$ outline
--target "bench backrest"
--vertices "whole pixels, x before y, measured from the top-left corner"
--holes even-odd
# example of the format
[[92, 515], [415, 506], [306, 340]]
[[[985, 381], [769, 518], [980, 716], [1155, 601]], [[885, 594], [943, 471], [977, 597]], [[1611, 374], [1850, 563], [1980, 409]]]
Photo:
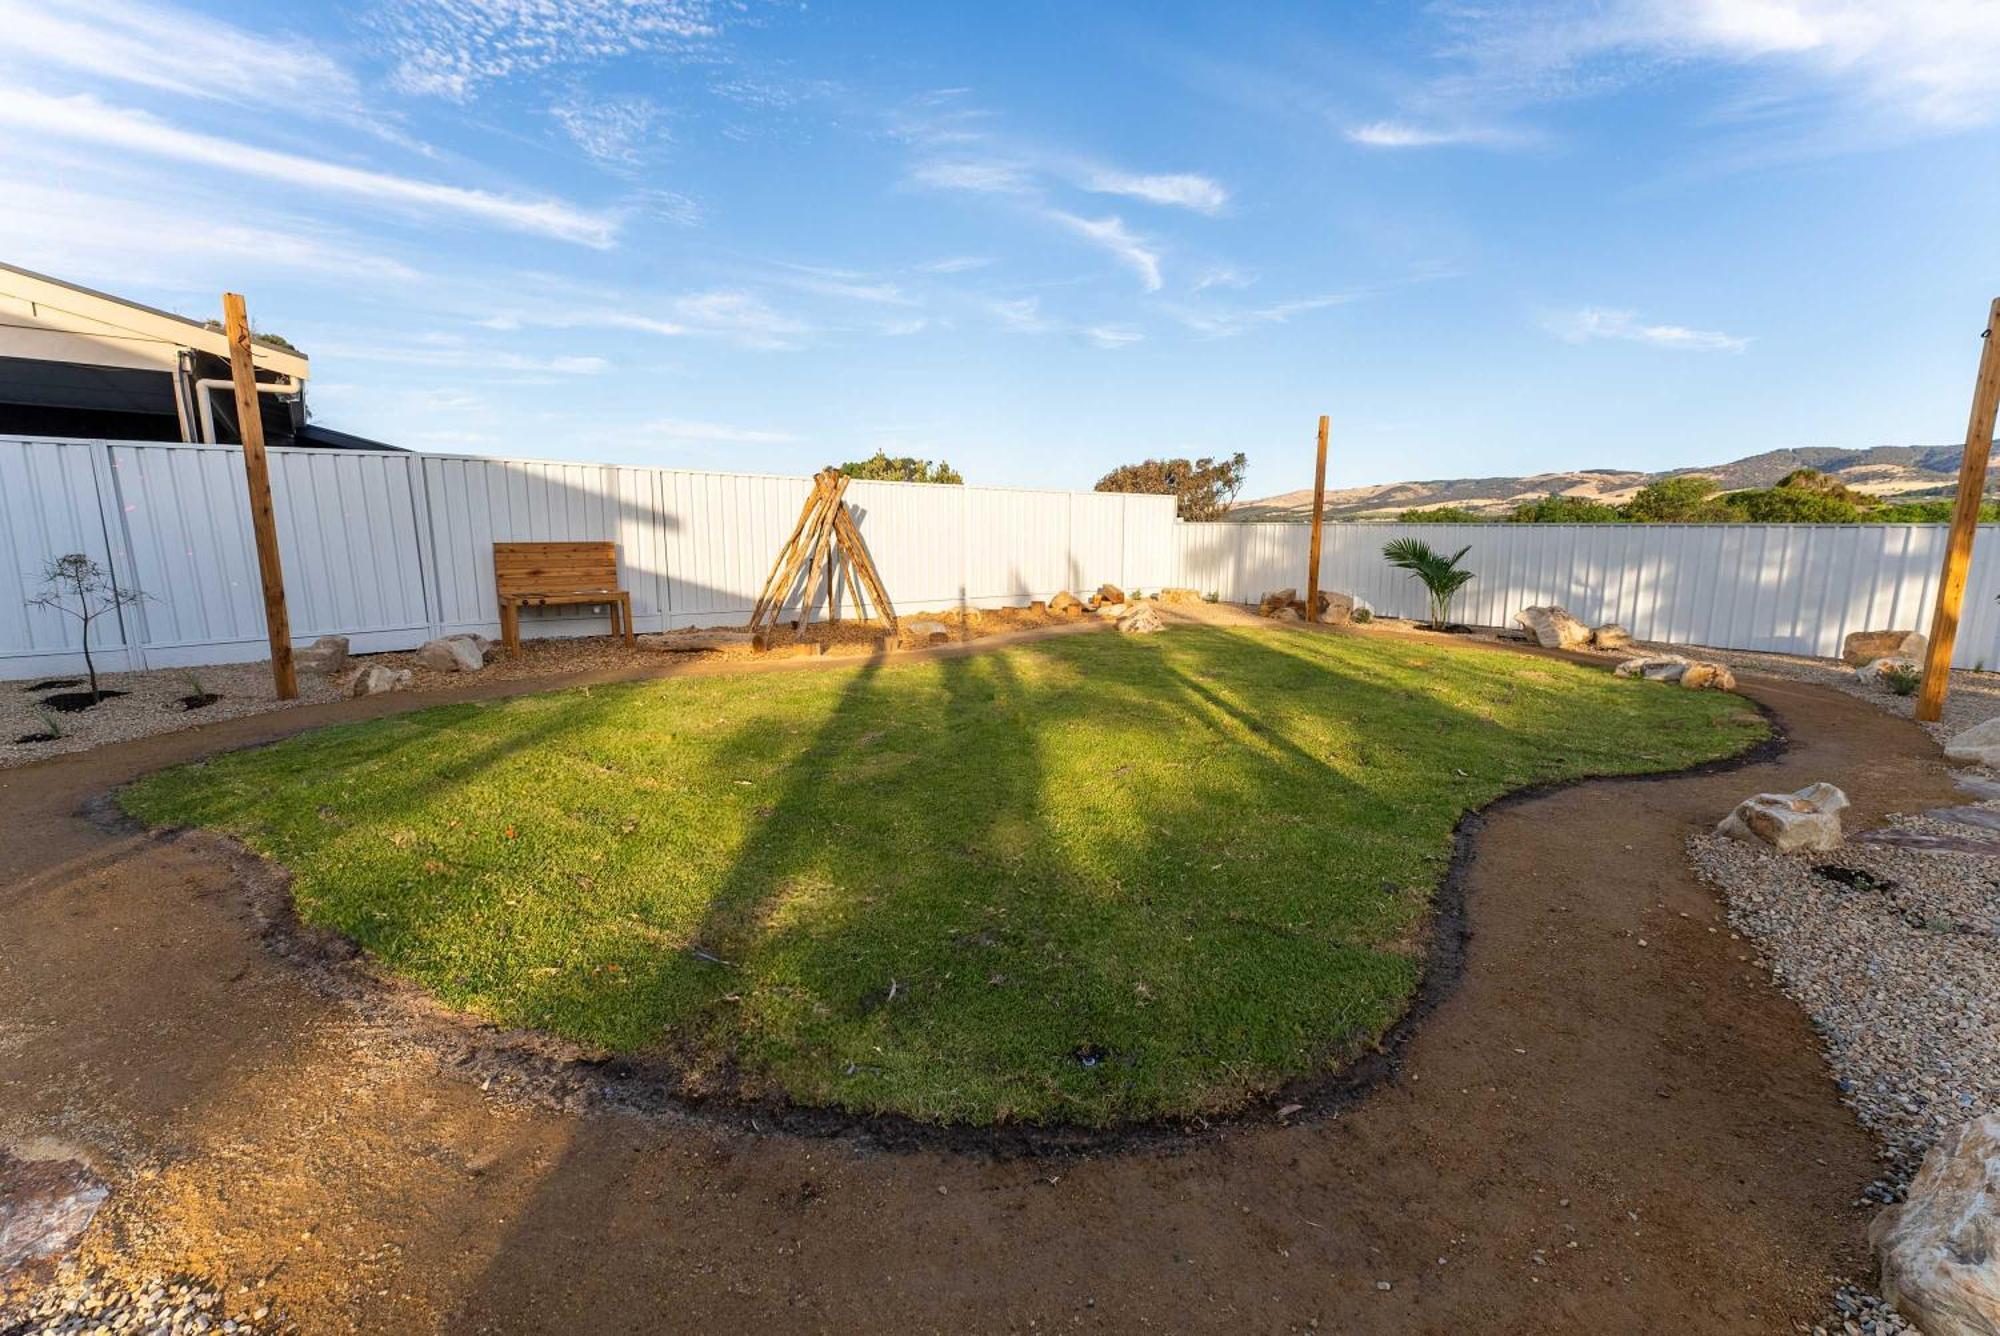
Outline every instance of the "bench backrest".
[[616, 544], [607, 542], [507, 542], [494, 544], [494, 560], [498, 595], [507, 595], [607, 592], [617, 589]]

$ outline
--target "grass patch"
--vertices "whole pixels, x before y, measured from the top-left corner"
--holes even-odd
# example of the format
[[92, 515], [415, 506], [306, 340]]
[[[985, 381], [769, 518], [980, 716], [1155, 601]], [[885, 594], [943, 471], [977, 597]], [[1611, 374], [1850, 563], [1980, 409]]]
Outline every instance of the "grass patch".
[[1289, 1078], [1339, 1063], [1400, 1015], [1419, 978], [1425, 914], [1461, 813], [1524, 785], [1572, 777], [1674, 769], [1732, 754], [1766, 735], [1763, 721], [1738, 697], [1634, 682], [1544, 659], [1365, 638], [1179, 627], [1162, 637], [1078, 636], [959, 659], [811, 672], [669, 680], [455, 705], [320, 732], [148, 777], [124, 792], [125, 807], [146, 822], [218, 827], [292, 869], [298, 910], [461, 1009], [617, 1052], [670, 1053], [695, 1084], [938, 1121], [1103, 1123], [1227, 1110]]

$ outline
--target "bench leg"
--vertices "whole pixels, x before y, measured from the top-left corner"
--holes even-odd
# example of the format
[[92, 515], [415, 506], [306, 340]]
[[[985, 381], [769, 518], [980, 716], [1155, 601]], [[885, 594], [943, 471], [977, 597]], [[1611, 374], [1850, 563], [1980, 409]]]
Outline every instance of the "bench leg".
[[622, 610], [623, 634], [625, 642], [629, 648], [635, 646], [635, 638], [629, 592], [619, 596], [619, 604]]
[[512, 656], [519, 657], [520, 647], [518, 605], [511, 602], [503, 602], [500, 609], [502, 638], [504, 645]]

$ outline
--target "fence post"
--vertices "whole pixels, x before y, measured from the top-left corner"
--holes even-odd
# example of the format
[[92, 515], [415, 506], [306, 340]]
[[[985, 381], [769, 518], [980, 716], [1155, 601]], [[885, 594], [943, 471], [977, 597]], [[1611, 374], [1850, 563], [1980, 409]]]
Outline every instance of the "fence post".
[[1939, 591], [1928, 643], [1926, 664], [1914, 716], [1920, 721], [1937, 722], [1948, 689], [1950, 669], [1981, 504], [2000, 394], [2000, 297], [1990, 307], [1960, 470], [1956, 502], [1941, 575]]

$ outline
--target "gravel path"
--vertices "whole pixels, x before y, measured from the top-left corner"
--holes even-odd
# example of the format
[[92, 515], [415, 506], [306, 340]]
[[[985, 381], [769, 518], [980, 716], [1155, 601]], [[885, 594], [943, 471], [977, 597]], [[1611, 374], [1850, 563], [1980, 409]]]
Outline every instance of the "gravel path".
[[[1786, 855], [1705, 834], [1688, 841], [1698, 874], [1724, 892], [1732, 925], [1759, 946], [1777, 983], [1805, 1009], [1817, 1029], [1843, 1098], [1880, 1143], [1881, 1172], [1855, 1204], [1868, 1209], [1901, 1200], [1926, 1150], [1950, 1127], [2000, 1106], [2000, 855], [1893, 847], [1852, 839], [1835, 853]], [[1913, 700], [1861, 683], [1846, 665], [1788, 656], [1700, 650], [1737, 670], [1831, 686], [1901, 718], [1912, 716]], [[2000, 785], [1983, 772], [1964, 770], [1961, 810], [1941, 819], [1935, 807], [1889, 818], [1890, 830], [2000, 843]], [[1940, 741], [2000, 713], [2000, 674], [1955, 672], [1942, 723], [1922, 725]], [[1896, 1332], [1914, 1330], [1874, 1295], [1851, 1286], [1840, 1291], [1822, 1331]]]
[[[1636, 651], [1648, 653], [1675, 653], [1723, 662], [1739, 673], [1753, 673], [1829, 686], [1868, 700], [1891, 715], [1913, 718], [1914, 697], [1899, 697], [1880, 687], [1862, 683], [1849, 666], [1837, 660], [1661, 643], [1633, 646]], [[1941, 741], [2000, 714], [2000, 673], [1954, 670], [1941, 722], [1919, 725]]]
[[72, 1266], [48, 1285], [12, 1303], [0, 1293], [0, 1336], [82, 1336], [113, 1332], [123, 1336], [198, 1336], [205, 1333], [222, 1333], [228, 1336], [264, 1336], [296, 1330], [292, 1324], [274, 1316], [253, 1289], [244, 1288], [231, 1298], [191, 1277], [152, 1278], [135, 1285], [120, 1284], [98, 1273], [86, 1273]]

